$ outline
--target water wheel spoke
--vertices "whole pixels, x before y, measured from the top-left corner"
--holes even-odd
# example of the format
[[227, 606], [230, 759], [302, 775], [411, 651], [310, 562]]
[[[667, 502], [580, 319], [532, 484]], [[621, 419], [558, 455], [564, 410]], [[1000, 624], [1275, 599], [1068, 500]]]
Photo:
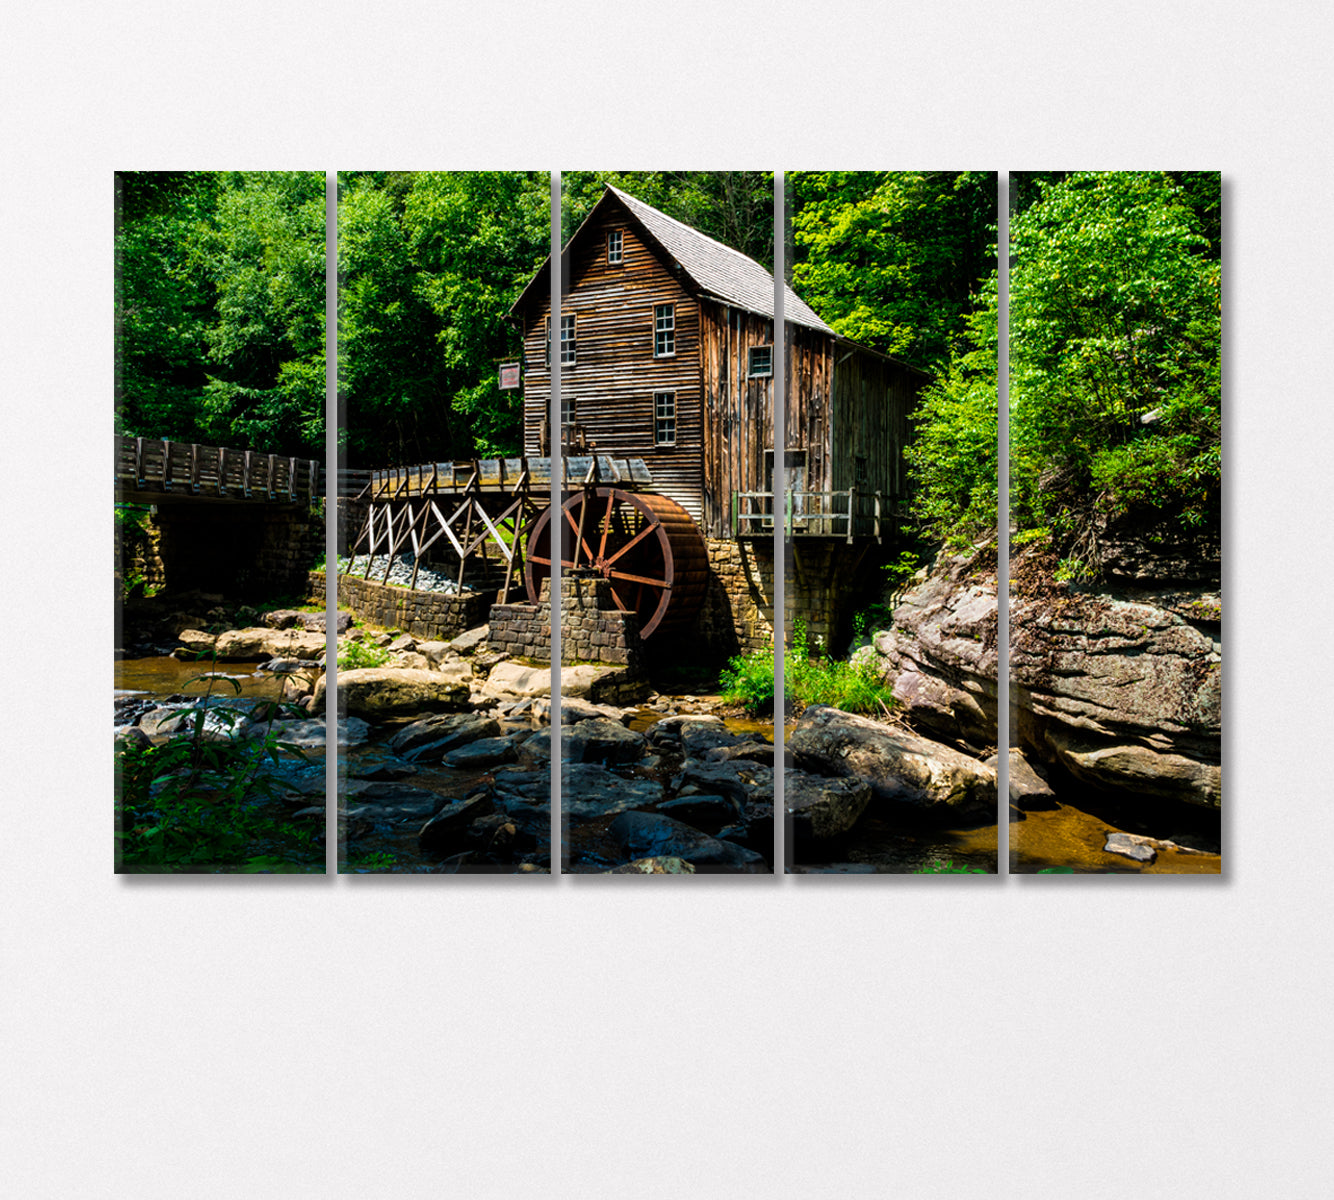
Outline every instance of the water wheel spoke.
[[[575, 520], [573, 514], [570, 509], [563, 509], [565, 517], [583, 550], [587, 557], [587, 563], [591, 564], [595, 559], [591, 548], [583, 537], [579, 525]], [[575, 565], [572, 563], [565, 563], [563, 559], [563, 565]]]
[[617, 561], [655, 530], [657, 526], [650, 524], [645, 527], [606, 561], [608, 566]]
[[610, 571], [609, 578], [616, 579], [666, 589], [671, 586], [666, 579], [658, 579], [637, 575], [622, 571]]
[[608, 490], [607, 507], [603, 517], [601, 538], [598, 553], [599, 559], [606, 555], [607, 541], [612, 525], [612, 515], [616, 500], [616, 494], [614, 490]]
[[609, 591], [618, 609], [623, 612], [638, 611], [628, 606], [617, 591], [614, 585], [609, 582]]
[[530, 553], [527, 560], [528, 562], [547, 566], [551, 566], [551, 559], [548, 557], [542, 557], [538, 555]]

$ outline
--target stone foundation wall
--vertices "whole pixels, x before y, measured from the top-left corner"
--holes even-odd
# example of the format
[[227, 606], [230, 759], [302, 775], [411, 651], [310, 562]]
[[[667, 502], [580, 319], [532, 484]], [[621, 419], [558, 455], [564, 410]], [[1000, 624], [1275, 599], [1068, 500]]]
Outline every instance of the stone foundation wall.
[[352, 610], [360, 621], [388, 628], [396, 628], [428, 640], [448, 640], [467, 630], [485, 623], [491, 596], [476, 591], [451, 594], [418, 591], [378, 584], [355, 576], [343, 575], [338, 580], [338, 598], [340, 606]]
[[701, 646], [712, 656], [722, 657], [762, 650], [772, 646], [774, 621], [774, 576], [772, 543], [767, 541], [705, 538], [711, 574], [698, 625]]
[[[856, 612], [879, 600], [882, 587], [881, 566], [887, 549], [862, 540], [851, 545], [839, 539], [793, 539], [786, 547], [785, 624], [789, 641], [797, 621], [805, 625], [808, 642], [843, 650], [852, 635], [852, 621]], [[708, 654], [719, 658], [771, 648], [774, 635], [774, 564], [772, 543], [767, 540], [706, 539], [711, 575], [698, 623], [700, 641]], [[652, 646], [656, 654], [672, 648]]]
[[325, 549], [325, 523], [323, 511], [264, 506], [261, 517], [259, 543], [256, 549], [254, 565], [254, 578], [264, 591], [279, 594], [298, 594], [303, 590], [311, 564], [323, 560]]
[[785, 578], [785, 627], [789, 644], [798, 621], [804, 625], [808, 645], [830, 648], [836, 653], [842, 653], [852, 636], [854, 614], [880, 598], [883, 580], [879, 569], [884, 557], [884, 548], [864, 541], [850, 545], [839, 539], [796, 538], [787, 544]]
[[138, 577], [146, 587], [157, 590], [166, 585], [166, 568], [161, 555], [161, 531], [153, 517], [149, 516], [143, 524], [117, 524], [115, 551], [115, 579], [117, 596], [123, 595], [125, 579]]
[[[641, 666], [641, 647], [637, 616], [616, 610], [605, 579], [561, 578], [562, 663], [591, 662], [625, 666], [637, 673]], [[550, 661], [551, 651], [549, 581], [544, 581], [540, 603], [496, 605], [491, 608], [489, 650], [541, 661]]]

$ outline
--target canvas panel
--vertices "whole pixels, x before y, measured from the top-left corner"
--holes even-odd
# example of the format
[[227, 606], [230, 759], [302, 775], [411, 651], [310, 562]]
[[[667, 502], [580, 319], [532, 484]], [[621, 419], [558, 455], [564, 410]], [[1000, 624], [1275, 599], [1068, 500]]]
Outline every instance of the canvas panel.
[[325, 637], [322, 562], [324, 542], [324, 436], [325, 180], [319, 172], [121, 172], [116, 175], [116, 749], [116, 870], [125, 873], [321, 873], [325, 862], [325, 726], [310, 700], [322, 673]]
[[338, 697], [345, 738], [340, 750], [339, 870], [346, 873], [506, 874], [550, 871], [550, 670], [525, 638], [539, 618], [528, 552], [528, 532], [548, 502], [549, 461], [526, 451], [523, 398], [533, 393], [534, 353], [509, 315], [525, 283], [545, 258], [551, 219], [549, 176], [542, 172], [450, 172], [343, 172], [339, 182], [339, 395], [341, 422], [339, 615], [350, 627], [340, 636]]
[[1221, 869], [1221, 180], [1218, 172], [1025, 172], [1011, 177], [1009, 330], [1011, 870], [1026, 873], [1218, 873]]
[[[772, 419], [772, 375], [746, 371], [753, 346], [773, 351], [772, 177], [764, 172], [589, 172], [563, 173], [560, 402], [550, 428], [559, 424], [564, 466], [561, 499], [562, 775], [563, 869], [575, 873], [765, 874], [772, 872], [774, 731], [771, 710], [748, 714], [719, 697], [720, 678], [736, 655], [772, 650], [773, 566], [771, 542], [742, 535], [735, 519], [738, 492], [753, 489]], [[536, 329], [547, 317], [538, 299], [525, 318]], [[556, 443], [530, 420], [526, 435]]]
[[996, 176], [991, 172], [829, 171], [785, 174], [789, 282], [785, 343], [785, 443], [773, 507], [781, 516], [786, 631], [783, 670], [787, 753], [785, 807], [787, 870], [800, 873], [986, 874], [997, 871], [997, 412], [995, 323], [985, 319], [995, 282]]

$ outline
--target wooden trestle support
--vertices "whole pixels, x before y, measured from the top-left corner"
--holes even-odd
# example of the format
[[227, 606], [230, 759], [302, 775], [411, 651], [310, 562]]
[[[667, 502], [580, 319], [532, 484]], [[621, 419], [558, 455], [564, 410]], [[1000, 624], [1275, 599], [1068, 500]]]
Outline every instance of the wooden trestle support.
[[[551, 574], [550, 458], [521, 458], [433, 464], [375, 472], [363, 495], [369, 502], [368, 516], [351, 554], [368, 554], [367, 577], [375, 554], [389, 555], [383, 578], [387, 580], [394, 558], [409, 545], [416, 560], [443, 537], [458, 557], [460, 587], [470, 557], [486, 559], [492, 547], [507, 566], [499, 601], [506, 604], [521, 577], [530, 603], [538, 603], [542, 584]], [[645, 490], [653, 482], [643, 460], [584, 456], [558, 459], [564, 519], [561, 558], [563, 572], [605, 578], [618, 608], [639, 614], [641, 637], [684, 627], [700, 608], [708, 578], [707, 552], [700, 530], [688, 513], [671, 499]], [[416, 586], [417, 565], [409, 586]]]

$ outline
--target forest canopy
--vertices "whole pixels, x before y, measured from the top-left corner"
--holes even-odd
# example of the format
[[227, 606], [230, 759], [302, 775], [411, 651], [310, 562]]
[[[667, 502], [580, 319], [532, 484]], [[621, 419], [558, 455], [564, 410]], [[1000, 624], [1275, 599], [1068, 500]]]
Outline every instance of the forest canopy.
[[944, 368], [965, 333], [985, 280], [995, 271], [996, 175], [990, 172], [798, 172], [786, 176], [793, 242], [792, 284], [797, 292], [838, 334], [935, 374]]
[[[340, 175], [339, 240], [340, 278], [340, 389], [349, 466], [366, 466], [519, 453], [522, 443], [521, 393], [497, 390], [497, 362], [522, 356], [521, 331], [506, 319], [512, 305], [548, 255], [550, 242], [550, 178], [542, 172], [365, 172]], [[562, 175], [562, 222], [568, 239], [611, 183], [765, 263], [772, 261], [772, 175], [760, 172], [568, 172]]]
[[[1099, 534], [1112, 522], [1175, 522], [1186, 528], [1216, 527], [1219, 509], [1220, 446], [1221, 231], [1219, 177], [1216, 173], [1108, 172], [1019, 176], [1010, 231], [1010, 494], [1012, 521], [1019, 532], [1046, 532], [1065, 551], [1076, 548], [1095, 566]], [[917, 443], [910, 449], [918, 488], [913, 510], [930, 537], [962, 543], [994, 528], [997, 512], [995, 383], [998, 295], [994, 273], [962, 341], [919, 408]]]
[[117, 174], [116, 285], [116, 426], [119, 433], [224, 445], [275, 453], [322, 456], [324, 437], [325, 187], [321, 172], [125, 172]]
[[497, 391], [497, 363], [521, 355], [521, 333], [506, 320], [510, 307], [548, 254], [550, 242], [550, 179], [542, 172], [360, 172], [340, 174], [339, 231], [339, 317], [341, 434], [351, 467], [366, 467], [517, 453], [522, 439], [520, 394]]

